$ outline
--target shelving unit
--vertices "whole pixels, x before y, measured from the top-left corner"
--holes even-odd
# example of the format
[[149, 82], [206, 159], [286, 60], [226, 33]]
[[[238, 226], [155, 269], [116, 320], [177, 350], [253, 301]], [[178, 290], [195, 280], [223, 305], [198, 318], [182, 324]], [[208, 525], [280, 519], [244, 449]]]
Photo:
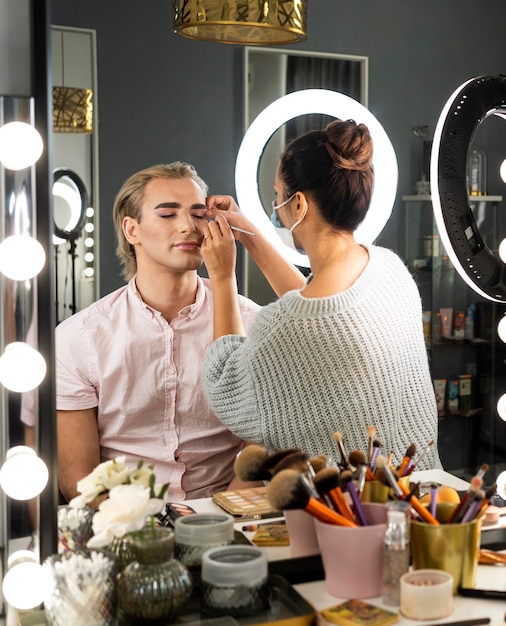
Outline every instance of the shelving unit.
[[[405, 241], [404, 258], [419, 287], [424, 311], [424, 329], [432, 377], [439, 406], [439, 451], [445, 470], [468, 479], [483, 462], [503, 469], [506, 465], [506, 424], [496, 414], [497, 397], [506, 391], [506, 346], [496, 335], [497, 322], [506, 312], [506, 307], [485, 299], [468, 287], [455, 270], [442, 245], [433, 216], [431, 197], [427, 195], [402, 196], [405, 207]], [[497, 249], [498, 223], [498, 211], [503, 196], [490, 195], [469, 197], [483, 241], [492, 250]]]

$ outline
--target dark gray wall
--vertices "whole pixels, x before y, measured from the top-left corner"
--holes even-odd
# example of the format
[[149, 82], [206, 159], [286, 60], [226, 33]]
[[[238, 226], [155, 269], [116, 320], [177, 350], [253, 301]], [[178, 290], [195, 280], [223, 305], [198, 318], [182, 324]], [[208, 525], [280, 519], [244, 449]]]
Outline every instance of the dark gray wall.
[[[107, 293], [122, 283], [115, 255], [115, 237], [110, 212], [115, 194], [127, 176], [139, 169], [157, 163], [180, 159], [193, 163], [210, 186], [211, 192], [234, 194], [234, 165], [242, 134], [241, 47], [186, 40], [171, 32], [171, 0], [71, 0], [52, 0], [53, 24], [96, 29], [98, 51], [101, 235], [101, 294]], [[399, 196], [412, 193], [422, 169], [422, 140], [412, 134], [412, 127], [428, 124], [431, 139], [441, 110], [451, 93], [463, 82], [474, 75], [506, 73], [506, 39], [504, 32], [506, 5], [503, 0], [426, 0], [416, 3], [403, 0], [363, 0], [359, 3], [346, 3], [341, 0], [310, 0], [307, 40], [296, 48], [316, 51], [364, 55], [369, 57], [369, 108], [384, 126], [395, 148], [399, 163]], [[392, 217], [381, 238], [381, 243], [402, 250], [402, 203], [398, 201]], [[498, 188], [488, 192], [504, 194], [506, 190]]]

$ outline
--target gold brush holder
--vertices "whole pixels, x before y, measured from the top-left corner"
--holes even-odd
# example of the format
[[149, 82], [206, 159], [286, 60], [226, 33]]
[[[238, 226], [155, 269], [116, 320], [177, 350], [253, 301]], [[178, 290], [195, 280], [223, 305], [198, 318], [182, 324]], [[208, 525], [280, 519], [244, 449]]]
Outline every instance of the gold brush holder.
[[[361, 502], [381, 503], [385, 503], [395, 498], [392, 488], [377, 480], [373, 481], [367, 481], [366, 479], [361, 496]], [[405, 476], [400, 478], [398, 482], [403, 484], [407, 488], [409, 489], [410, 476]]]
[[453, 576], [453, 593], [456, 594], [459, 586], [474, 588], [480, 548], [480, 539], [482, 518], [480, 517], [470, 522], [453, 524], [442, 523], [438, 526], [424, 522], [410, 521], [410, 536], [412, 565], [414, 570], [421, 569], [433, 569], [444, 570]]

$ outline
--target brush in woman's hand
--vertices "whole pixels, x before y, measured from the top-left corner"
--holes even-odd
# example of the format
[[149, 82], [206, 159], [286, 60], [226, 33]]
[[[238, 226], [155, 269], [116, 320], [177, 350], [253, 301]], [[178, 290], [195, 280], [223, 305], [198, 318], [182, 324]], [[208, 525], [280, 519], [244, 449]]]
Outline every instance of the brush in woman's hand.
[[336, 510], [338, 512], [351, 521], [356, 522], [355, 517], [344, 495], [340, 485], [340, 480], [339, 469], [332, 467], [326, 467], [317, 472], [313, 480], [318, 493], [323, 494], [327, 494]]
[[345, 517], [334, 511], [312, 496], [310, 494], [301, 480], [301, 474], [294, 470], [286, 469], [277, 473], [270, 482], [267, 488], [267, 497], [274, 510], [281, 510], [302, 509], [315, 517], [321, 521], [332, 524], [354, 527], [357, 525]]

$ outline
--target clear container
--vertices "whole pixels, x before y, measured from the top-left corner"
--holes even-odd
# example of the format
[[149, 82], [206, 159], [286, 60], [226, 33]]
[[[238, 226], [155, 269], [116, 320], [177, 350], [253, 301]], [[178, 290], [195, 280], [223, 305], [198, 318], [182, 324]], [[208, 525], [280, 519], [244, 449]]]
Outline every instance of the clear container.
[[201, 609], [203, 613], [213, 616], [221, 616], [244, 617], [252, 615], [267, 609], [269, 604], [268, 581], [268, 562], [265, 550], [254, 546], [237, 545], [209, 549], [202, 555], [202, 570], [201, 574], [202, 584]]
[[210, 548], [224, 546], [231, 544], [234, 537], [234, 521], [231, 515], [224, 513], [196, 513], [176, 519], [174, 532], [175, 534], [174, 557], [183, 564], [190, 567], [200, 566], [203, 553]]
[[487, 166], [485, 153], [480, 150], [474, 149], [469, 152], [467, 166], [468, 187], [469, 195], [473, 196], [486, 195], [486, 188]]
[[400, 605], [400, 579], [402, 575], [408, 572], [410, 557], [406, 519], [406, 513], [401, 510], [389, 509], [387, 513], [388, 519], [388, 524], [385, 536], [383, 559], [383, 573], [382, 600], [385, 605]]

